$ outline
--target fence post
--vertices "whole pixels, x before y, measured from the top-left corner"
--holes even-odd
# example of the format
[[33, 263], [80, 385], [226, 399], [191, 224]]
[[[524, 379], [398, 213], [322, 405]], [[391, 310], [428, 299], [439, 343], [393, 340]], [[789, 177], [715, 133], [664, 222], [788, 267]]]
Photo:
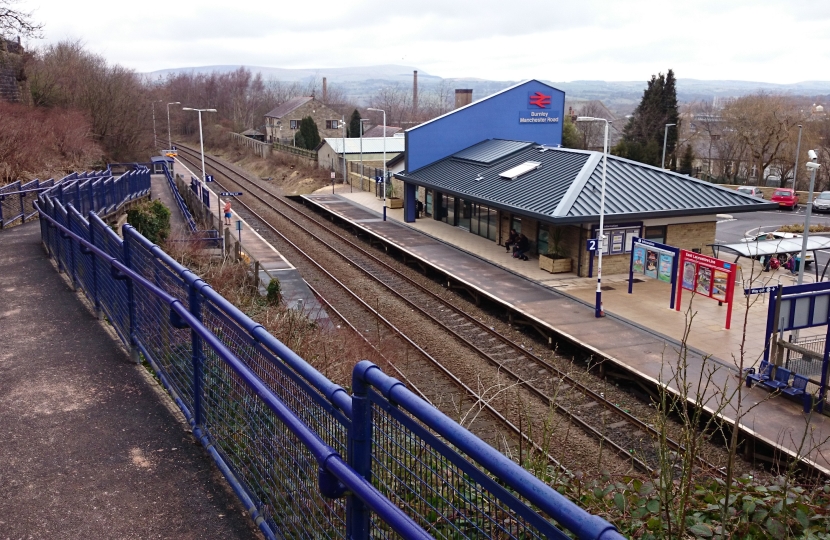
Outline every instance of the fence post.
[[[92, 291], [94, 307], [96, 319], [101, 320], [101, 308], [99, 296], [98, 277], [98, 269], [97, 256], [91, 254], [93, 290]], [[94, 227], [91, 219], [88, 218], [89, 228], [89, 240], [92, 245], [96, 247]]]
[[[68, 235], [66, 235], [68, 254], [70, 286], [73, 291], [77, 291], [76, 274], [76, 265], [74, 244], [74, 240]], [[66, 228], [72, 231], [71, 211], [75, 208], [71, 203], [67, 204], [66, 215], [67, 219], [65, 224]]]
[[[359, 474], [371, 483], [372, 417], [371, 403], [368, 396], [369, 386], [365, 383], [364, 376], [365, 372], [376, 366], [366, 361], [361, 361], [354, 367], [352, 377], [352, 419], [351, 428], [348, 432], [348, 464]], [[364, 503], [353, 494], [349, 494], [347, 500], [347, 537], [351, 540], [360, 540], [369, 538], [369, 510]]]
[[[129, 334], [130, 356], [131, 361], [136, 364], [140, 363], [137, 341], [135, 336], [136, 328], [136, 315], [134, 293], [134, 287], [132, 279], [126, 279], [125, 281], [127, 288], [127, 297], [129, 321]], [[131, 260], [130, 239], [130, 235], [125, 228], [123, 236], [123, 248], [124, 263], [129, 269], [135, 270], [132, 265]]]
[[[203, 386], [203, 365], [204, 361], [203, 344], [202, 338], [198, 334], [195, 329], [191, 328], [192, 354], [193, 376], [193, 404], [194, 408], [193, 413], [195, 426], [200, 427], [203, 425], [202, 392]], [[192, 315], [201, 323], [202, 321], [202, 302], [200, 293], [197, 284], [202, 280], [197, 280], [189, 284], [189, 309]]]

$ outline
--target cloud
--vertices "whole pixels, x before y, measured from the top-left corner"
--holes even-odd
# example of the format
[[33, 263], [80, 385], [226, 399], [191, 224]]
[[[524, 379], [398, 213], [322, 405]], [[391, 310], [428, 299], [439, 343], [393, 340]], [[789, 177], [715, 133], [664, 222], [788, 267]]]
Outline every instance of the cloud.
[[160, 0], [117, 5], [99, 0], [70, 3], [63, 0], [40, 0], [40, 6], [21, 4], [25, 9], [37, 8], [36, 17], [46, 24], [47, 39], [79, 38], [110, 60], [143, 71], [186, 66], [237, 64], [282, 67], [326, 68], [403, 63], [440, 76], [515, 80], [531, 77], [560, 81], [580, 79], [641, 80], [672, 66], [679, 76], [705, 79], [722, 78], [784, 82], [828, 78], [814, 69], [830, 62], [830, 2], [799, 0], [690, 0], [670, 3], [663, 0], [583, 0], [579, 2], [542, 0], [513, 2], [498, 0], [414, 0], [392, 3], [387, 0], [319, 0], [315, 3], [251, 0], [229, 4], [226, 0], [182, 0], [173, 4]]

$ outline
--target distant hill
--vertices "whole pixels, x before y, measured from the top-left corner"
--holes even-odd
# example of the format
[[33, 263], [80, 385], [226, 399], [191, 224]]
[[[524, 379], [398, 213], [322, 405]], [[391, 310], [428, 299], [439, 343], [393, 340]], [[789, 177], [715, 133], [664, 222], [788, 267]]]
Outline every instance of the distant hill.
[[[414, 67], [397, 65], [379, 65], [360, 67], [308, 69], [291, 69], [256, 66], [244, 66], [253, 72], [260, 72], [265, 79], [274, 79], [287, 82], [309, 82], [326, 77], [329, 83], [338, 85], [350, 96], [360, 102], [366, 102], [370, 96], [380, 88], [393, 83], [406, 87], [411, 86]], [[822, 101], [830, 101], [830, 81], [807, 81], [791, 84], [779, 84], [748, 81], [681, 79], [677, 81], [678, 99], [682, 102], [698, 100], [710, 100], [714, 97], [736, 97], [759, 91], [764, 91], [810, 97]], [[630, 112], [641, 99], [647, 81], [619, 81], [583, 80], [562, 82], [542, 80], [564, 91], [570, 101], [599, 99], [616, 112]], [[474, 100], [486, 96], [512, 85], [520, 81], [494, 81], [476, 78], [443, 78], [418, 70], [419, 87], [424, 91], [444, 81], [455, 88], [472, 88]], [[147, 73], [152, 79], [163, 78], [170, 74], [189, 72], [193, 73], [228, 72], [238, 69], [241, 65], [219, 65], [168, 69]]]

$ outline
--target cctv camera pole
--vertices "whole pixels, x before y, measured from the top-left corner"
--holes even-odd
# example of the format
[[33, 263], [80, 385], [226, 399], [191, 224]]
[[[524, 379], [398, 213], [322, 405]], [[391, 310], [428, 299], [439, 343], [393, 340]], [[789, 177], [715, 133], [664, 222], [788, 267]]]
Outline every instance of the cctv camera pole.
[[806, 267], [805, 259], [810, 227], [811, 209], [812, 211], [814, 186], [817, 168], [819, 168], [819, 164], [812, 161], [806, 165], [811, 169], [811, 176], [808, 199], [806, 206], [804, 230], [801, 250], [799, 262], [798, 285], [803, 283], [804, 268]]

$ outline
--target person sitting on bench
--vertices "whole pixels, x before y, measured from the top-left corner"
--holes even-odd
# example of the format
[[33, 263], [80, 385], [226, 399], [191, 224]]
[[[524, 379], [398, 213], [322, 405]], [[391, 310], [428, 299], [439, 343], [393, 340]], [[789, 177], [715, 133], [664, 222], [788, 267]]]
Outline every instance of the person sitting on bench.
[[506, 242], [505, 241], [506, 252], [510, 252], [510, 246], [516, 244], [519, 238], [519, 236], [515, 229], [511, 229], [508, 238]]
[[514, 257], [520, 258], [520, 259], [525, 261], [529, 260], [526, 254], [529, 250], [530, 247], [528, 238], [523, 234], [520, 234], [514, 250]]

